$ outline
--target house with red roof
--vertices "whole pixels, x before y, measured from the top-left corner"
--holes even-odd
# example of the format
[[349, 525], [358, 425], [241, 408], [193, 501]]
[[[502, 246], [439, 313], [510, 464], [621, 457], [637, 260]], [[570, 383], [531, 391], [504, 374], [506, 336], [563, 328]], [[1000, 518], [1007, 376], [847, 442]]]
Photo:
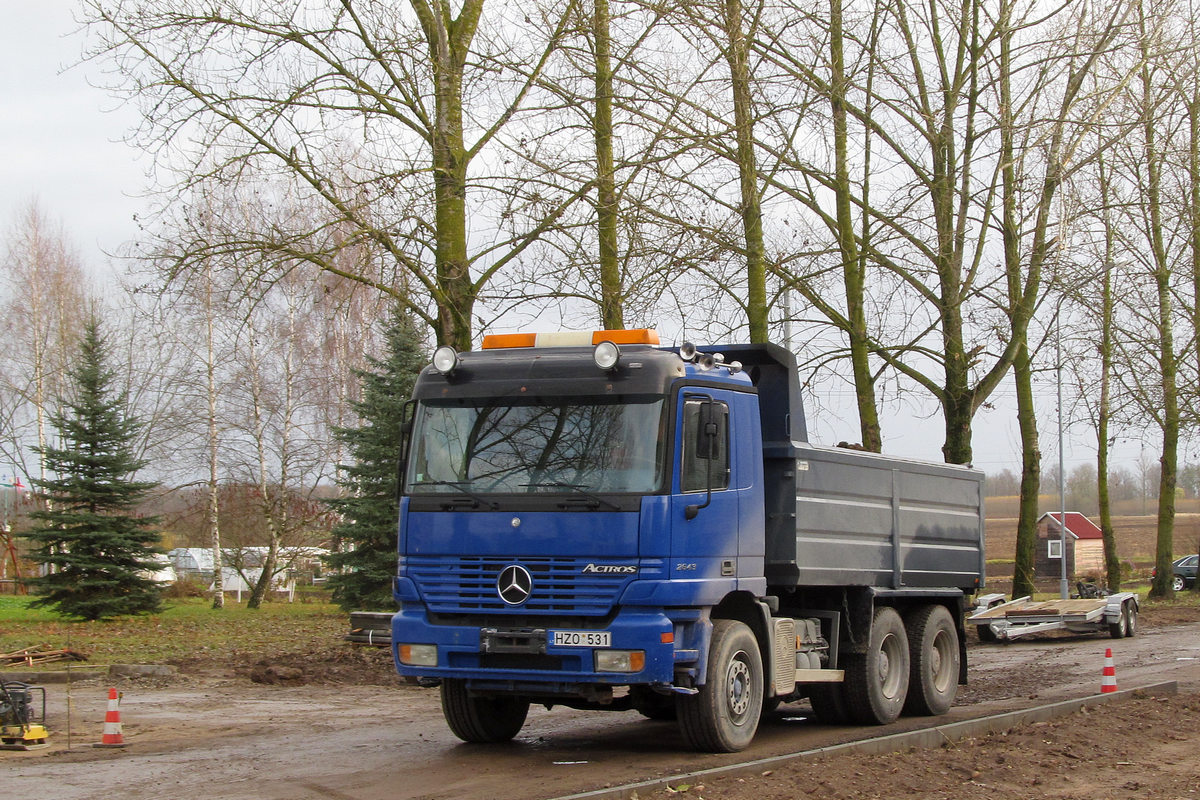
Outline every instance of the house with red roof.
[[[1068, 579], [1091, 574], [1102, 575], [1104, 571], [1103, 538], [1101, 528], [1080, 512], [1065, 512], [1067, 573]], [[1050, 512], [1042, 515], [1038, 521], [1038, 535], [1037, 555], [1035, 559], [1035, 577], [1041, 579], [1060, 578], [1063, 550], [1061, 512]]]

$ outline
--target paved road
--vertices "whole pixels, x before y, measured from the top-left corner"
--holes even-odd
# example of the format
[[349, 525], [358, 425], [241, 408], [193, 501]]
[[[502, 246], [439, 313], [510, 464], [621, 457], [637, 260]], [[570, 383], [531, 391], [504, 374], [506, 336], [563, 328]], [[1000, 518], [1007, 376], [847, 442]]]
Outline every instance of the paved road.
[[144, 800], [194, 796], [213, 798], [404, 800], [408, 798], [485, 798], [495, 800], [556, 796], [641, 779], [817, 747], [837, 742], [1096, 693], [1099, 689], [1105, 647], [1113, 647], [1120, 688], [1174, 679], [1186, 690], [1200, 690], [1200, 624], [1147, 630], [1135, 638], [1115, 641], [1098, 636], [971, 647], [971, 682], [948, 717], [926, 720], [905, 719], [887, 728], [839, 728], [818, 725], [805, 718], [806, 704], [786, 705], [766, 718], [750, 751], [736, 756], [687, 753], [673, 724], [647, 721], [633, 712], [602, 714], [535, 708], [517, 741], [501, 747], [460, 744], [443, 725], [435, 690], [316, 686], [288, 688], [209, 680], [184, 688], [125, 687], [121, 711], [128, 747], [120, 751], [97, 751], [86, 745], [99, 739], [106, 698], [104, 686], [92, 683], [71, 687], [70, 749], [67, 745], [66, 687], [49, 687], [54, 748], [36, 753], [0, 753], [0, 781], [9, 797]]

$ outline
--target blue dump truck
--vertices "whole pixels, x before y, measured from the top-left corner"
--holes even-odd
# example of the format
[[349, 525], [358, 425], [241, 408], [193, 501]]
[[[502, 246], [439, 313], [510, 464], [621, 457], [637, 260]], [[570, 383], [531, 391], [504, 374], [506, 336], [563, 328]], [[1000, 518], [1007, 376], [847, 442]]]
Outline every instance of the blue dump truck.
[[676, 719], [689, 747], [731, 753], [749, 745], [764, 710], [807, 697], [822, 722], [885, 724], [904, 714], [944, 714], [967, 673], [963, 618], [966, 595], [979, 590], [984, 570], [982, 473], [967, 467], [904, 460], [842, 447], [808, 444], [795, 360], [789, 351], [771, 344], [662, 347], [654, 330], [489, 335], [478, 352], [440, 348], [416, 381], [402, 483], [392, 648], [399, 673], [424, 686], [440, 686], [443, 715], [454, 734], [468, 742], [508, 741], [522, 729], [530, 704], [601, 710], [635, 710], [653, 719]]

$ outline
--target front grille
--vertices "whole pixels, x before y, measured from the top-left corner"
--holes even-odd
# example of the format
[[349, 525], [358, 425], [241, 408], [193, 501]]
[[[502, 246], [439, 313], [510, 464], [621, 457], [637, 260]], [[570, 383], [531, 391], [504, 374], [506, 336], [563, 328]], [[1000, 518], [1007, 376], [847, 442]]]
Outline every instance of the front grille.
[[[596, 559], [560, 558], [458, 557], [410, 556], [405, 559], [405, 572], [417, 585], [430, 611], [435, 614], [490, 613], [527, 614], [570, 614], [590, 617], [606, 615], [613, 608], [622, 590], [637, 575], [593, 573], [583, 573], [584, 568]], [[496, 581], [501, 571], [511, 564], [519, 564], [529, 571], [533, 584], [529, 599], [516, 606], [508, 605], [498, 595]], [[605, 564], [637, 564], [632, 560], [604, 560]], [[641, 577], [647, 576], [644, 568]]]

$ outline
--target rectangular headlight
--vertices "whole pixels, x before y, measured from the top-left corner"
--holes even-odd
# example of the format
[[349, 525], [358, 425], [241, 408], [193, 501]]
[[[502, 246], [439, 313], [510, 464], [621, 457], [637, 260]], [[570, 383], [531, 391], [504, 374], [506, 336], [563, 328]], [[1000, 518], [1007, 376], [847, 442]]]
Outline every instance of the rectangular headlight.
[[398, 648], [399, 652], [399, 659], [402, 664], [414, 666], [438, 666], [437, 645], [423, 644], [400, 644]]
[[645, 664], [645, 652], [641, 650], [595, 650], [595, 671], [600, 672], [608, 672], [631, 673], [643, 671]]

